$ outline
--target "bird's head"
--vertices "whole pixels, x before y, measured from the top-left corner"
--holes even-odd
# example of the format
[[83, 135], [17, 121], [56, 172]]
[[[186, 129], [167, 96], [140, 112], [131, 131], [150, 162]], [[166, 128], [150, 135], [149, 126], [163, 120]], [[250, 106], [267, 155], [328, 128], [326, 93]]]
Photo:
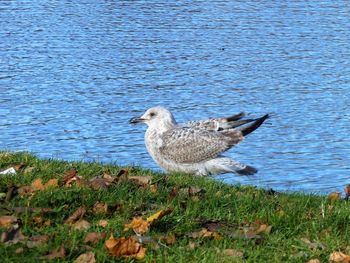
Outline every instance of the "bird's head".
[[150, 128], [154, 128], [160, 131], [164, 131], [169, 129], [175, 126], [176, 122], [171, 112], [164, 107], [162, 106], [157, 106], [149, 109], [140, 117], [131, 118], [129, 122], [133, 124], [142, 123], [146, 123]]

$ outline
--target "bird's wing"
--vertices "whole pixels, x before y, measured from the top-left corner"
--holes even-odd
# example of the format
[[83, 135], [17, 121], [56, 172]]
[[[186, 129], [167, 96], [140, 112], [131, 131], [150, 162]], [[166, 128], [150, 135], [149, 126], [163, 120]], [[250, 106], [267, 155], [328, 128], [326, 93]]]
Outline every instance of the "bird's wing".
[[159, 149], [164, 158], [180, 163], [195, 163], [214, 158], [234, 145], [240, 142], [243, 139], [242, 132], [233, 130], [224, 134], [217, 132], [211, 132], [203, 129], [187, 127], [178, 127], [164, 133], [161, 137], [162, 141], [162, 145]]
[[241, 112], [241, 113], [228, 117], [222, 118], [213, 118], [205, 120], [200, 120], [187, 122], [182, 126], [189, 127], [203, 129], [210, 131], [220, 131], [224, 130], [233, 129], [240, 126], [251, 122], [255, 120], [255, 119], [241, 119], [245, 116], [245, 112]]

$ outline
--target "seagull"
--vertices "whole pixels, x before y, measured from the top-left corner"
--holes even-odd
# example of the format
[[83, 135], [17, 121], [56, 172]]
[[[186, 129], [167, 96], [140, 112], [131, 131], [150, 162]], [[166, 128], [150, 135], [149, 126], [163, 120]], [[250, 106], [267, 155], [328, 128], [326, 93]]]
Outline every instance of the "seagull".
[[191, 121], [181, 125], [176, 122], [171, 112], [163, 106], [157, 106], [149, 109], [140, 117], [131, 118], [129, 122], [133, 124], [144, 123], [148, 125], [145, 135], [145, 144], [148, 151], [155, 162], [161, 167], [168, 172], [181, 172], [201, 176], [217, 175], [224, 173], [234, 173], [240, 175], [251, 175], [256, 173], [258, 170], [251, 166], [243, 164], [228, 157], [223, 156], [222, 154], [243, 140], [245, 136], [257, 129], [269, 116], [268, 114], [256, 119], [242, 119], [245, 115], [243, 112], [226, 118], [213, 118], [205, 120], [201, 120]]

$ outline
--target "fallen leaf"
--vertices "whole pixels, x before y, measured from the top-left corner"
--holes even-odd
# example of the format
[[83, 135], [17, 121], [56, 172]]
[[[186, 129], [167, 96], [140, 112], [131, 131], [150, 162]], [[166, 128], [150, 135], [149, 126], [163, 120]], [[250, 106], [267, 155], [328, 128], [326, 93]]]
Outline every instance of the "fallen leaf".
[[161, 237], [160, 236], [159, 241], [165, 242], [168, 245], [173, 245], [175, 243], [176, 239], [175, 235], [169, 235], [167, 236]]
[[122, 171], [121, 169], [117, 176], [118, 180], [118, 183], [123, 183], [128, 181], [128, 170], [126, 170], [122, 169]]
[[37, 190], [34, 187], [30, 186], [22, 186], [18, 188], [17, 191], [20, 196], [26, 196], [31, 195]]
[[43, 217], [39, 216], [35, 216], [31, 218], [32, 222], [36, 225], [41, 226], [49, 226], [51, 225], [51, 221], [48, 219], [44, 219]]
[[155, 221], [159, 220], [165, 216], [169, 214], [174, 210], [171, 209], [164, 209], [166, 210], [161, 210], [150, 216], [145, 220], [151, 224]]
[[136, 184], [137, 186], [142, 187], [146, 186], [151, 184], [152, 176], [129, 176], [128, 179]]
[[235, 249], [224, 249], [223, 251], [222, 249], [222, 254], [224, 254], [226, 256], [239, 258], [243, 258], [243, 252], [240, 251]]
[[47, 255], [42, 257], [43, 259], [47, 259], [49, 260], [59, 258], [64, 258], [66, 253], [65, 249], [63, 245], [61, 245], [61, 246], [52, 251], [51, 253]]
[[150, 222], [149, 222], [141, 217], [134, 217], [131, 222], [132, 223], [126, 224], [125, 223], [123, 232], [130, 230], [128, 229], [132, 229], [138, 234], [143, 234], [147, 232], [149, 230]]
[[271, 232], [272, 228], [273, 227], [266, 224], [261, 224], [263, 225], [260, 225], [258, 229], [254, 232], [256, 232], [256, 234], [263, 233], [267, 233], [267, 234]]
[[93, 207], [93, 210], [94, 214], [106, 214], [108, 210], [108, 205], [105, 203], [100, 202], [96, 202]]
[[158, 189], [158, 186], [156, 185], [150, 185], [150, 191], [153, 193], [157, 193]]
[[105, 245], [111, 255], [119, 257], [123, 257], [134, 258], [140, 260], [144, 258], [146, 254], [146, 248], [145, 248], [132, 237], [125, 238], [125, 237], [115, 239], [112, 234], [108, 240], [106, 240]]
[[318, 259], [310, 259], [310, 260], [306, 262], [308, 263], [320, 263], [320, 260]]
[[216, 232], [212, 232], [205, 228], [203, 228], [199, 231], [196, 231], [189, 234], [189, 237], [194, 238], [214, 238], [216, 240], [221, 240], [222, 238], [223, 237]]
[[31, 185], [35, 190], [38, 190], [42, 191], [46, 190], [50, 188], [53, 188], [58, 187], [58, 180], [56, 179], [50, 179], [47, 183], [43, 184], [41, 178], [37, 178], [39, 179], [34, 180]]
[[339, 192], [333, 192], [328, 195], [328, 200], [332, 201], [336, 201], [341, 200], [341, 193]]
[[104, 178], [98, 177], [94, 177], [96, 178], [92, 178], [89, 182], [90, 187], [95, 190], [103, 189], [107, 189], [111, 184], [112, 183], [108, 180]]
[[85, 236], [84, 243], [88, 243], [97, 244], [100, 240], [105, 238], [106, 237], [106, 233], [92, 232], [89, 233]]
[[77, 173], [78, 173], [76, 169], [70, 169], [72, 170], [67, 170], [64, 174], [63, 181], [65, 186], [67, 187], [71, 187], [73, 184], [74, 183], [78, 186], [88, 186], [89, 184], [90, 183], [83, 178], [83, 177], [78, 175]]
[[50, 237], [47, 235], [43, 235], [39, 236], [36, 236], [30, 237], [26, 244], [28, 248], [32, 248], [41, 246], [47, 243]]
[[9, 227], [13, 225], [14, 224], [18, 223], [18, 221], [17, 217], [13, 216], [0, 216], [0, 227]]
[[333, 262], [350, 263], [350, 256], [343, 253], [339, 251], [331, 253], [330, 258], [329, 256], [329, 261]]
[[350, 194], [350, 184], [349, 184], [344, 188], [345, 196], [345, 200], [349, 200]]
[[72, 224], [74, 223], [83, 217], [86, 212], [86, 209], [84, 207], [80, 207], [64, 222], [67, 224]]
[[206, 192], [206, 190], [198, 187], [191, 186], [186, 188], [182, 188], [177, 192], [182, 195], [186, 195], [190, 197], [197, 196], [201, 196], [205, 194]]
[[75, 230], [80, 230], [80, 231], [89, 229], [91, 225], [89, 222], [83, 219], [81, 219], [79, 220], [73, 224], [72, 223], [72, 228]]
[[73, 262], [76, 263], [94, 263], [96, 262], [95, 255], [93, 252], [89, 252], [82, 254]]
[[16, 249], [15, 252], [16, 254], [20, 254], [24, 252], [24, 248], [22, 247], [20, 247]]
[[103, 219], [101, 219], [98, 223], [98, 225], [104, 228], [107, 227], [108, 223], [108, 221]]
[[1, 242], [7, 244], [15, 244], [22, 241], [26, 240], [26, 238], [21, 232], [20, 228], [19, 227], [15, 227], [7, 231], [2, 233], [1, 238]]

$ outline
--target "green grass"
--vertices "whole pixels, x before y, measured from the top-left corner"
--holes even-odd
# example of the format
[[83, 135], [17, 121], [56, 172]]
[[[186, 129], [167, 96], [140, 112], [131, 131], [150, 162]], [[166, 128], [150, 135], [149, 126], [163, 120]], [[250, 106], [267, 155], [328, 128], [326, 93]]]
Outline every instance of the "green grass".
[[[59, 187], [37, 192], [30, 196], [17, 195], [6, 202], [3, 194], [0, 207], [0, 215], [14, 215], [22, 221], [21, 231], [27, 237], [42, 235], [50, 235], [49, 241], [36, 247], [28, 248], [25, 242], [9, 245], [0, 242], [0, 252], [1, 262], [34, 262], [63, 244], [66, 250], [66, 257], [55, 260], [59, 262], [73, 262], [80, 254], [92, 251], [95, 255], [97, 262], [115, 262], [128, 260], [108, 255], [103, 239], [97, 245], [85, 244], [83, 241], [87, 232], [103, 232], [107, 234], [106, 240], [111, 232], [116, 237], [129, 236], [133, 235], [133, 231], [123, 232], [124, 224], [129, 223], [134, 216], [142, 214], [145, 218], [162, 209], [171, 208], [173, 212], [151, 225], [149, 233], [144, 234], [157, 242], [159, 237], [173, 235], [177, 238], [172, 246], [161, 244], [157, 246], [146, 244], [147, 252], [143, 261], [148, 262], [306, 262], [314, 257], [327, 263], [330, 255], [334, 250], [350, 254], [350, 203], [345, 201], [330, 202], [327, 197], [295, 193], [282, 193], [274, 194], [265, 190], [251, 187], [227, 185], [209, 178], [194, 177], [183, 174], [161, 174], [135, 167], [122, 167], [129, 170], [129, 175], [149, 175], [153, 177], [152, 181], [157, 187], [157, 192], [152, 192], [148, 186], [140, 187], [129, 181], [111, 185], [106, 189], [96, 190], [86, 187], [73, 186], [68, 188], [63, 186], [64, 171], [74, 168], [78, 170], [78, 175], [88, 178], [99, 176], [105, 171], [115, 177], [122, 168], [112, 165], [104, 165], [96, 163], [68, 162], [53, 160], [41, 160], [28, 153], [10, 153], [0, 152], [0, 171], [22, 162], [28, 167], [35, 167], [32, 171], [25, 173], [20, 171], [15, 175], [0, 175], [0, 193], [6, 194], [10, 186], [30, 185], [36, 178], [42, 178], [44, 182], [55, 177], [59, 180]], [[84, 219], [91, 223], [90, 229], [83, 231], [74, 230], [63, 222], [81, 205], [87, 209]], [[213, 220], [220, 222], [222, 226], [217, 231], [222, 238], [193, 238], [189, 235], [205, 226], [205, 222]], [[246, 236], [242, 233], [255, 223], [257, 225], [266, 224], [272, 227], [271, 233], [259, 233], [259, 237]], [[15, 214], [11, 209], [15, 207], [48, 207], [55, 210], [49, 213], [29, 212]], [[179, 191], [171, 197], [170, 192], [175, 188], [179, 189], [187, 187], [198, 187], [205, 190], [204, 194], [193, 197]], [[117, 210], [104, 214], [96, 214], [91, 210], [97, 201], [107, 203], [109, 207], [118, 206]], [[32, 223], [35, 215], [51, 221], [48, 226]], [[243, 253], [243, 257], [226, 255], [224, 249], [234, 249]], [[105, 228], [97, 225], [100, 219], [108, 219], [109, 225]], [[302, 238], [310, 240], [316, 247], [306, 244]], [[17, 248], [23, 248], [22, 253], [16, 253]], [[190, 248], [189, 243], [195, 243], [194, 249]], [[0, 233], [9, 230], [3, 227]]]

